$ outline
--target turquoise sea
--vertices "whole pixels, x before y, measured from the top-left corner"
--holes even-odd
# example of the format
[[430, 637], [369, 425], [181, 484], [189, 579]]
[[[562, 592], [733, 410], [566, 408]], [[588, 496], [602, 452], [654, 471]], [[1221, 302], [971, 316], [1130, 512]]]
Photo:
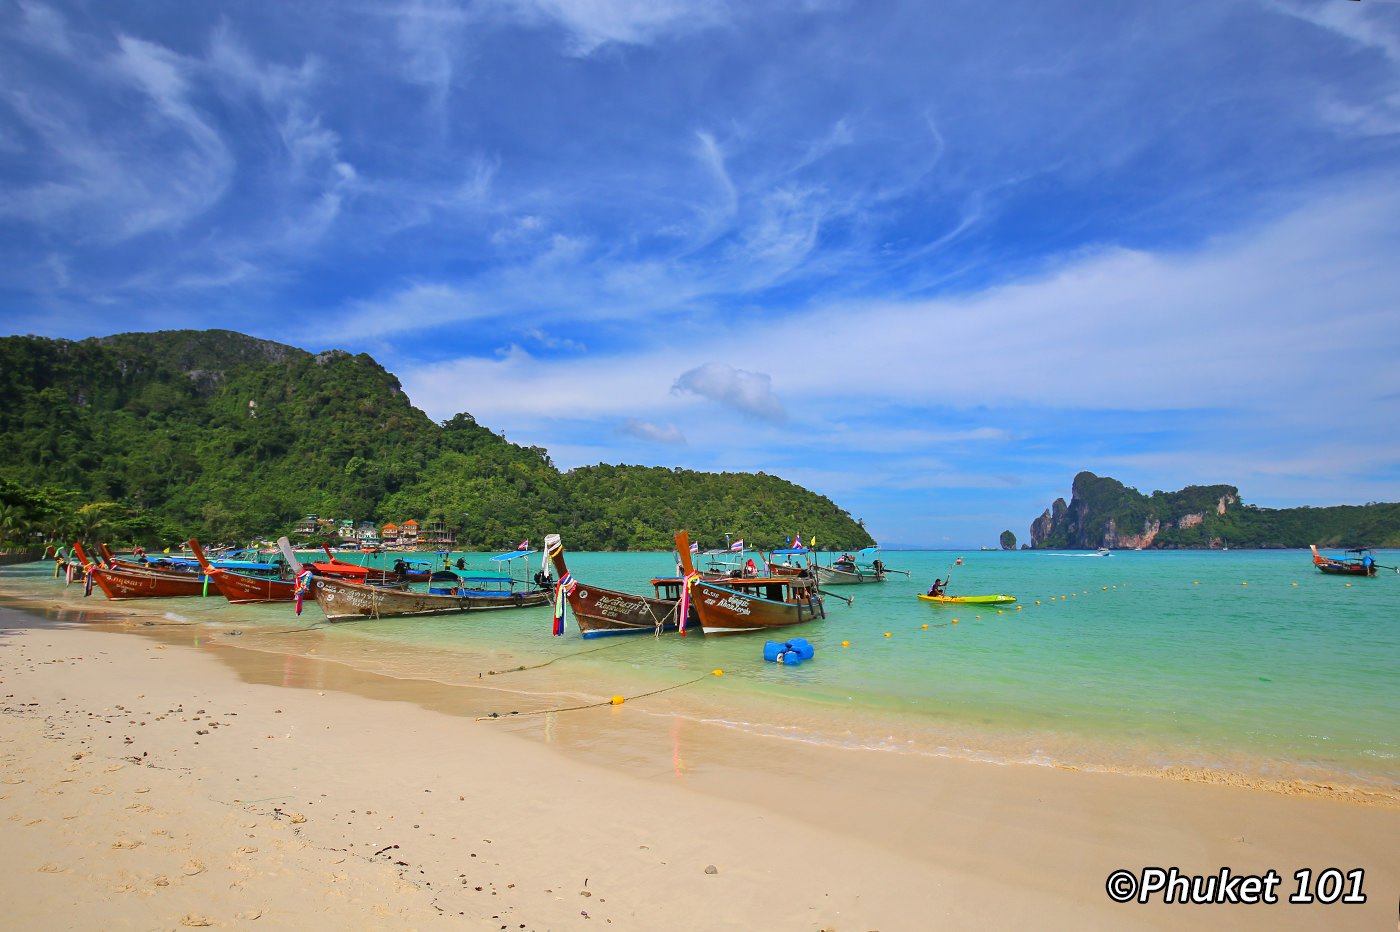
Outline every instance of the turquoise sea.
[[[688, 717], [771, 737], [856, 748], [1133, 772], [1170, 772], [1189, 778], [1255, 782], [1302, 781], [1400, 794], [1400, 574], [1345, 580], [1316, 573], [1306, 551], [1115, 552], [1104, 558], [1082, 552], [889, 552], [883, 556], [895, 573], [885, 583], [832, 588], [855, 604], [828, 599], [828, 618], [777, 635], [809, 639], [816, 658], [792, 669], [763, 661], [763, 637], [637, 636], [582, 640], [571, 622], [564, 637], [552, 637], [547, 608], [428, 619], [326, 624], [313, 602], [299, 619], [287, 605], [233, 607], [217, 598], [118, 603], [171, 623], [198, 622], [189, 635], [287, 655], [290, 682], [298, 685], [295, 658], [315, 656], [379, 674], [490, 689], [466, 703], [465, 713], [528, 713], [605, 702], [615, 694], [646, 714]], [[673, 555], [569, 553], [570, 570], [583, 583], [644, 593], [649, 577], [673, 573]], [[109, 607], [99, 590], [84, 600], [79, 586], [64, 587], [45, 563], [0, 569], [0, 593], [55, 598], [95, 611]], [[952, 594], [1006, 593], [1020, 601], [1000, 609], [930, 605], [914, 597], [951, 570]], [[455, 554], [477, 569], [490, 567], [483, 554]], [[1400, 565], [1400, 553], [1380, 553], [1381, 564]]]

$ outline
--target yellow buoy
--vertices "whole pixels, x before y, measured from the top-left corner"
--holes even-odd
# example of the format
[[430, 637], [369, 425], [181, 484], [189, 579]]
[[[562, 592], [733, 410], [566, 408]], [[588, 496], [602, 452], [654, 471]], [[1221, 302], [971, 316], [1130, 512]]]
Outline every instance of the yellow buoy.
[[1105, 586], [1101, 588], [1104, 590], [1102, 591], [1107, 591], [1109, 587]]
[[1348, 582], [1349, 583], [1345, 583], [1346, 588], [1347, 587], [1351, 587], [1352, 585], [1352, 584]]
[[929, 628], [929, 625], [925, 623], [925, 624], [922, 625], [922, 629], [926, 629], [925, 630]]
[[887, 638], [891, 637], [891, 632], [885, 632], [884, 635]]
[[1199, 585], [1199, 582], [1197, 581], [1193, 581], [1193, 585]]
[[997, 613], [999, 615], [1003, 614], [1003, 612], [1002, 610], [998, 610]]
[[841, 643], [841, 647], [845, 648], [850, 646], [851, 642], [847, 640], [843, 640]]
[[1037, 600], [1036, 600], [1034, 604], [1036, 605], [1040, 605], [1042, 604], [1041, 601]]
[[713, 676], [723, 676], [725, 672], [721, 669], [716, 669], [711, 671]]
[[953, 620], [952, 618], [952, 624], [956, 624], [958, 623], [958, 619], [954, 618]]
[[1296, 581], [1294, 583], [1293, 581], [1290, 585], [1295, 587], [1299, 584]]
[[1242, 586], [1247, 586], [1248, 584], [1247, 582], [1243, 581], [1241, 583]]
[[621, 695], [616, 695], [612, 697], [611, 702], [612, 705], [619, 705], [625, 703], [625, 697]]

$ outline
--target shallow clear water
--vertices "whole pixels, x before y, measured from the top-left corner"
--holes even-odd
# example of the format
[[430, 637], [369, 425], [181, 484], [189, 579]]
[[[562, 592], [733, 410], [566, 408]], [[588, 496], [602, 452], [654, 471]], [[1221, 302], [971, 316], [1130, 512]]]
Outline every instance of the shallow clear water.
[[[489, 685], [508, 692], [514, 709], [569, 705], [560, 696], [597, 700], [688, 684], [636, 703], [655, 714], [688, 716], [791, 739], [913, 752], [1130, 770], [1182, 767], [1244, 774], [1253, 778], [1336, 780], [1393, 790], [1400, 787], [1400, 574], [1347, 581], [1315, 572], [1305, 551], [1053, 553], [963, 552], [964, 566], [953, 568], [954, 552], [888, 552], [885, 563], [911, 576], [892, 575], [882, 584], [834, 587], [831, 592], [856, 599], [851, 607], [828, 598], [828, 618], [777, 634], [809, 639], [816, 658], [794, 669], [762, 661], [762, 637], [634, 636], [583, 641], [574, 628], [554, 639], [548, 609], [325, 626], [314, 603], [297, 619], [287, 605], [233, 607], [217, 599], [151, 600], [152, 612], [243, 631], [243, 645], [296, 653], [308, 641], [296, 635], [316, 624], [318, 655], [390, 675], [480, 686], [484, 672], [557, 661], [545, 669], [494, 677]], [[670, 554], [570, 554], [570, 570], [584, 583], [644, 593], [652, 576], [672, 573]], [[952, 569], [952, 594], [1009, 593], [1020, 601], [998, 608], [930, 605], [914, 597]], [[50, 598], [63, 587], [42, 564], [0, 569], [0, 589]], [[489, 568], [482, 555], [467, 554], [469, 565]], [[83, 604], [105, 608], [100, 591]], [[62, 594], [70, 602], [81, 597], [76, 585]], [[1378, 562], [1394, 566], [1399, 555], [1385, 553]]]

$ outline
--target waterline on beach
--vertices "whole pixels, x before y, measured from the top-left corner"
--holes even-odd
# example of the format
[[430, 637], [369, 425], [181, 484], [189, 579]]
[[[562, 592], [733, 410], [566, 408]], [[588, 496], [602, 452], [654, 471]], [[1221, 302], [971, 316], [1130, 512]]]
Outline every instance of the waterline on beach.
[[[212, 598], [121, 604], [119, 614], [142, 611], [167, 626], [195, 625], [195, 640], [292, 657], [284, 685], [306, 685], [316, 676], [295, 670], [304, 661], [330, 661], [378, 676], [462, 689], [461, 714], [529, 713], [638, 695], [697, 679], [693, 684], [628, 705], [631, 715], [686, 720], [759, 738], [844, 749], [1168, 777], [1380, 801], [1400, 799], [1400, 707], [1391, 673], [1400, 663], [1400, 637], [1391, 623], [1399, 590], [1384, 579], [1345, 589], [1299, 565], [1296, 553], [1233, 552], [1229, 554], [1120, 554], [1097, 560], [1038, 560], [1050, 554], [973, 554], [954, 574], [961, 592], [1008, 591], [1022, 600], [1004, 611], [928, 606], [911, 597], [923, 586], [907, 581], [855, 588], [855, 607], [830, 603], [828, 620], [781, 632], [811, 640], [817, 659], [796, 669], [761, 662], [762, 639], [636, 636], [599, 642], [549, 637], [547, 609], [493, 613], [489, 616], [326, 624], [313, 605], [298, 619], [286, 605], [232, 606]], [[662, 554], [570, 554], [576, 574], [599, 585], [642, 591], [637, 581], [664, 569]], [[93, 610], [103, 608], [52, 579], [7, 568], [0, 582], [7, 591]], [[945, 571], [954, 554], [889, 554], [887, 562], [915, 572], [915, 579]], [[604, 754], [596, 739], [578, 740], [584, 753]], [[554, 736], [578, 730], [555, 722]], [[537, 725], [511, 725], [530, 735]]]

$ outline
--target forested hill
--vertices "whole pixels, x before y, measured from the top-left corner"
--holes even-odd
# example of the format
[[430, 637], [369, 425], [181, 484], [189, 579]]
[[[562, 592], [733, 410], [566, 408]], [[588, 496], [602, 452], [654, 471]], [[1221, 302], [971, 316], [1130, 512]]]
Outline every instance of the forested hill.
[[1155, 491], [1148, 496], [1113, 479], [1082, 471], [1074, 479], [1070, 504], [1059, 498], [1030, 527], [1032, 548], [1238, 548], [1297, 548], [1315, 544], [1328, 547], [1400, 547], [1400, 504], [1388, 503], [1283, 509], [1268, 509], [1242, 503], [1237, 487], [1226, 485], [1190, 486], [1176, 492]]
[[557, 530], [574, 549], [665, 549], [676, 529], [687, 528], [704, 546], [721, 543], [727, 531], [771, 547], [796, 530], [842, 549], [872, 543], [859, 523], [828, 499], [773, 476], [602, 465], [560, 473], [542, 448], [515, 446], [463, 413], [439, 426], [411, 404], [395, 377], [367, 355], [332, 351], [319, 354], [223, 330], [123, 334], [74, 342], [33, 337], [0, 337], [0, 437], [0, 542], [13, 542], [36, 530], [94, 534], [122, 542], [171, 543], [190, 535], [229, 543], [284, 531], [305, 513], [377, 522], [444, 519], [467, 547], [492, 549]]

